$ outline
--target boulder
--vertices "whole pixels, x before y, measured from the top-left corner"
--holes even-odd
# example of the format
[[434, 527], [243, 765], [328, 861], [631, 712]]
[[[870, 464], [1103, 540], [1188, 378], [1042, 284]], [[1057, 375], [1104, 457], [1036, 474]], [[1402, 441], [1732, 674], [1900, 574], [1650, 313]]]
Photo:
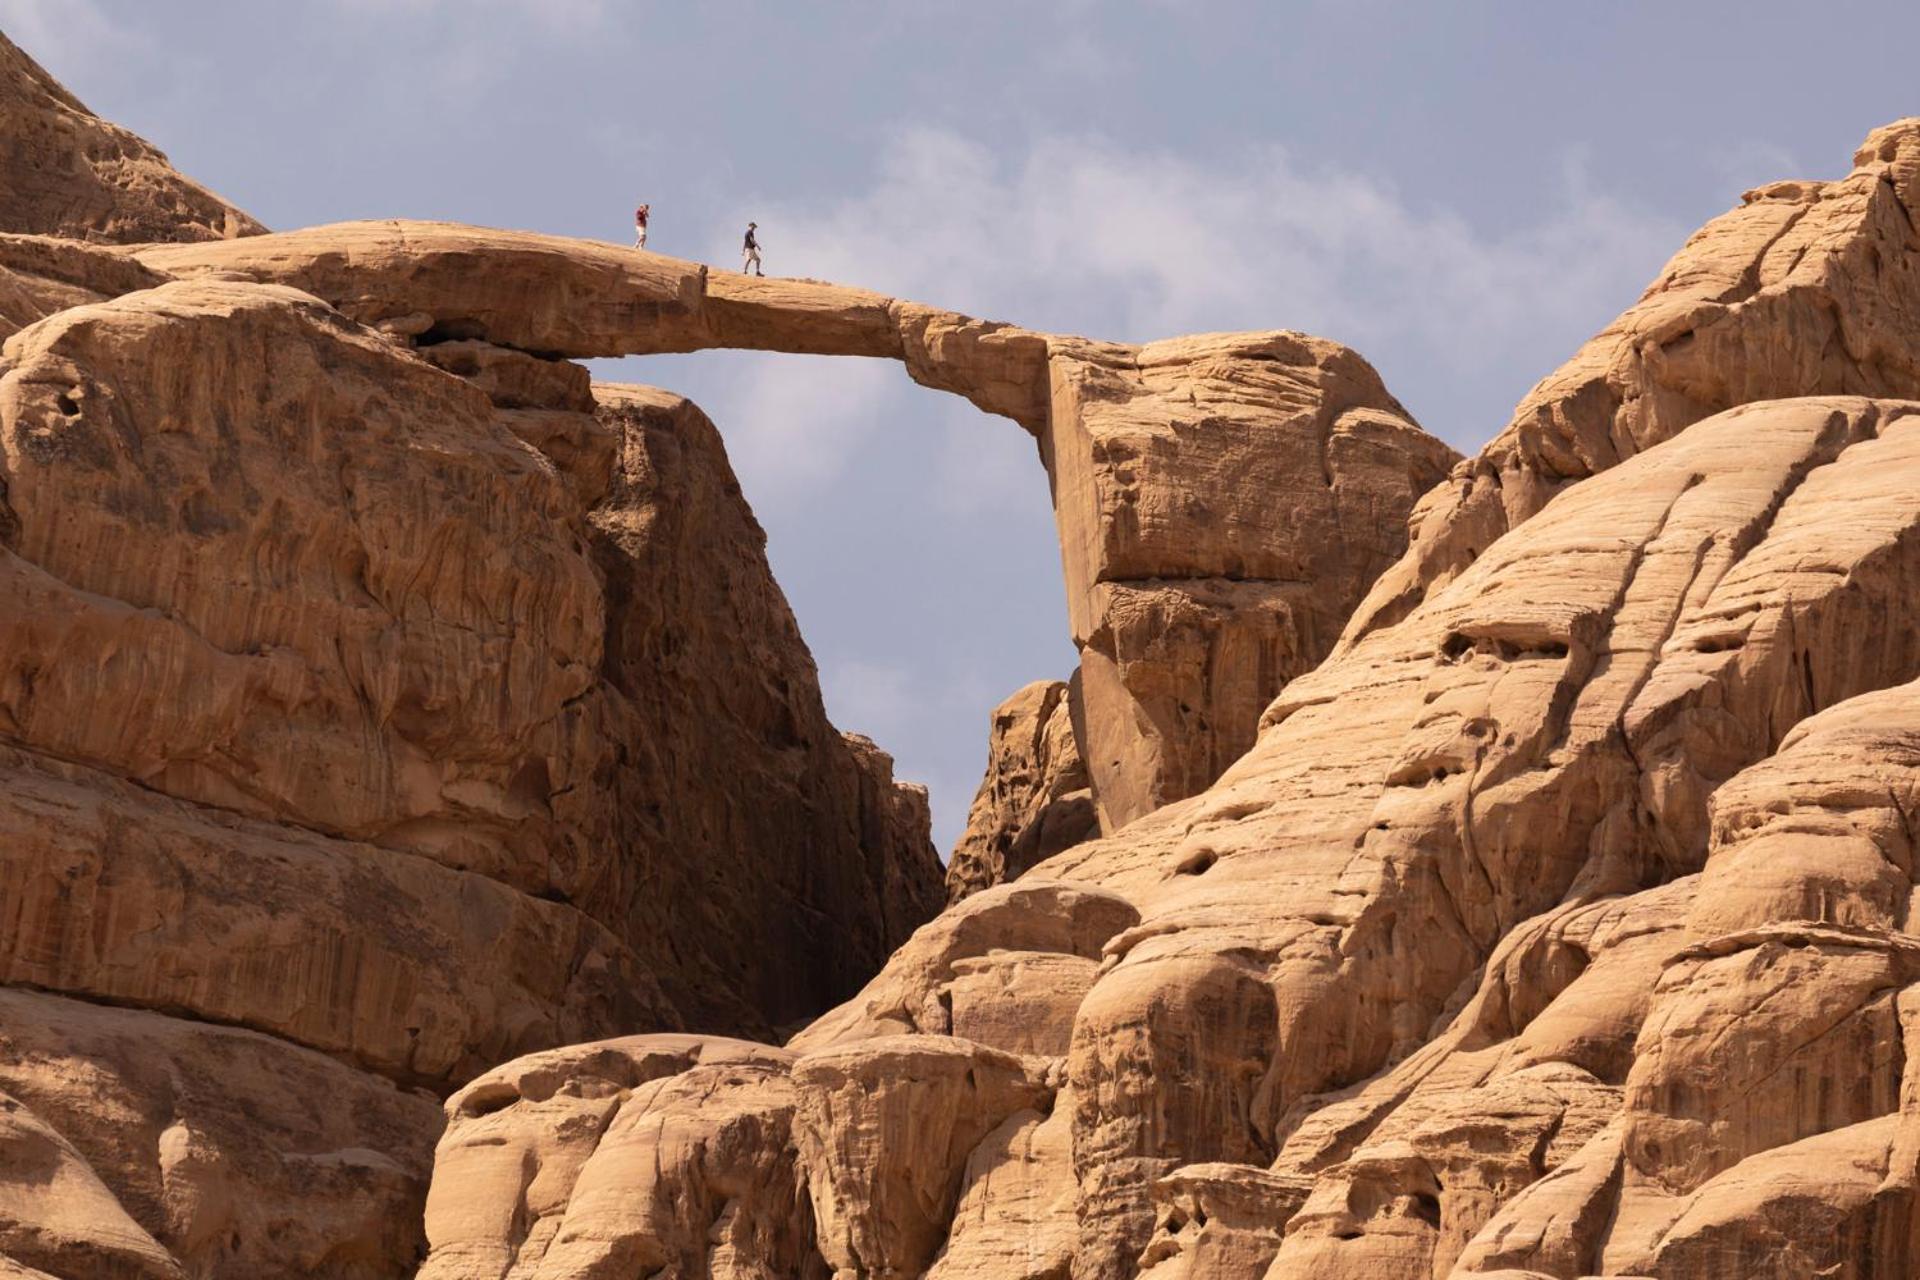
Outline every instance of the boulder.
[[1052, 1092], [1016, 1057], [958, 1039], [918, 1035], [879, 1038], [810, 1052], [794, 1064], [792, 1077], [798, 1096], [796, 1131], [800, 1162], [805, 1170], [821, 1248], [836, 1280], [870, 1277], [901, 1280], [924, 1274], [946, 1238], [972, 1152], [1013, 1115], [1049, 1104]]
[[518, 1059], [480, 1077], [447, 1101], [448, 1128], [436, 1155], [435, 1193], [428, 1200], [425, 1223], [432, 1248], [419, 1280], [497, 1280], [501, 1277], [613, 1277], [640, 1273], [685, 1279], [748, 1280], [767, 1276], [824, 1277], [824, 1264], [813, 1247], [811, 1214], [792, 1150], [793, 1089], [788, 1077], [792, 1056], [770, 1046], [690, 1036], [639, 1036], [574, 1046]]
[[[0, 987], [0, 1092], [10, 1098], [38, 1156], [7, 1159], [0, 1177], [0, 1220], [12, 1216], [16, 1228], [0, 1227], [1, 1248], [17, 1260], [60, 1275], [287, 1280], [320, 1274], [345, 1280], [380, 1280], [410, 1274], [425, 1250], [419, 1220], [440, 1119], [435, 1099], [273, 1037], [195, 1020]], [[16, 1227], [31, 1222], [31, 1246]]]

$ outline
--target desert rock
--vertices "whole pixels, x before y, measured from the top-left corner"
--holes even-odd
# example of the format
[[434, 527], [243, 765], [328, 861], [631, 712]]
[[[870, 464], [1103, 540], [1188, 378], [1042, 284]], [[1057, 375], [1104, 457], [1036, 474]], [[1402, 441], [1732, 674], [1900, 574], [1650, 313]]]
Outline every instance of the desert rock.
[[[827, 723], [814, 672], [715, 431], [694, 406], [667, 393], [593, 387], [580, 365], [474, 339], [422, 344], [409, 316], [365, 328], [307, 292], [231, 278], [186, 281], [79, 238], [165, 240], [214, 232], [159, 223], [158, 153], [128, 150], [109, 169], [131, 182], [99, 225], [46, 224], [10, 206], [0, 250], [0, 770], [7, 778], [0, 822], [0, 1090], [18, 1104], [18, 1149], [60, 1175], [59, 1195], [19, 1207], [5, 1248], [20, 1265], [56, 1274], [387, 1277], [410, 1274], [424, 1251], [419, 1209], [439, 1120], [433, 1096], [528, 1050], [691, 1022], [767, 1035], [849, 995], [941, 898], [924, 790], [895, 780], [885, 752]], [[77, 219], [93, 200], [26, 177], [48, 152], [13, 150], [3, 158], [11, 192], [66, 200]], [[40, 74], [5, 47], [7, 102]], [[61, 138], [99, 125], [62, 98]], [[742, 1268], [750, 1265], [753, 1213], [732, 1220]]]
[[1018, 1058], [970, 1042], [935, 1036], [886, 1037], [825, 1049], [798, 1060], [792, 1073], [798, 1093], [798, 1149], [808, 1180], [822, 1251], [838, 1280], [862, 1276], [907, 1277], [924, 1273], [945, 1239], [969, 1156], [978, 1144], [1010, 1117], [1049, 1099], [1049, 1091]]
[[[963, 901], [917, 936], [860, 1000], [802, 1037], [893, 1056], [921, 1032], [942, 1055], [976, 957], [1013, 969], [1018, 950], [1068, 952], [1066, 905], [1116, 902], [1097, 979], [1077, 1008], [1054, 1111], [1070, 1115], [1069, 1150], [1007, 1135], [980, 1150], [973, 1185], [1007, 1167], [1011, 1213], [1051, 1240], [1061, 1217], [1037, 1210], [1073, 1192], [1075, 1277], [1126, 1277], [1219, 1248], [1223, 1265], [1272, 1277], [1485, 1274], [1706, 1276], [1704, 1257], [1762, 1257], [1770, 1240], [1831, 1235], [1827, 1266], [1902, 1222], [1894, 1109], [1903, 1095], [1891, 1013], [1905, 944], [1777, 921], [1795, 903], [1860, 921], [1905, 906], [1876, 860], [1807, 858], [1821, 873], [1846, 865], [1855, 898], [1782, 885], [1743, 864], [1737, 894], [1708, 887], [1737, 844], [1779, 832], [1905, 834], [1895, 813], [1914, 778], [1897, 709], [1920, 665], [1914, 643], [1870, 624], [1920, 587], [1920, 508], [1912, 494], [1920, 404], [1812, 397], [1750, 406], [1721, 415], [1565, 493], [1407, 618], [1290, 686], [1256, 747], [1213, 790]], [[1697, 1091], [1657, 1087], [1661, 1063], [1691, 1043], [1662, 1005], [1682, 993], [1732, 1029], [1756, 1006], [1795, 1031], [1752, 1022], [1754, 1042], [1799, 1055], [1800, 1071], [1740, 1065], [1775, 1093], [1701, 1115]], [[1775, 925], [1695, 943], [1697, 902], [1727, 909], [1746, 893]], [[1218, 1184], [1231, 1189], [1231, 1221], [1202, 1240], [1180, 1220]], [[885, 1162], [851, 1137], [872, 1127], [850, 1119], [840, 1136], [870, 1204]], [[1797, 945], [1811, 967], [1780, 970], [1793, 1001], [1739, 976]], [[1875, 1089], [1842, 1097], [1797, 1091], [1842, 1072], [1882, 1071]], [[1641, 1138], [1678, 1102], [1691, 1137], [1647, 1155]], [[1830, 1194], [1774, 1154], [1805, 1142], [1805, 1160], [1835, 1158]], [[844, 1241], [894, 1218], [868, 1209], [832, 1230]], [[1269, 1166], [1271, 1181], [1180, 1170]], [[892, 1258], [872, 1237], [843, 1267]], [[1736, 816], [1744, 794], [1766, 795], [1761, 821]], [[1854, 1146], [1819, 1140], [1879, 1123]]]
[[27, 325], [71, 307], [96, 302], [163, 283], [166, 277], [121, 254], [96, 246], [50, 236], [0, 234], [0, 342]]
[[1853, 173], [1835, 182], [1781, 181], [1746, 192], [1741, 206], [1701, 228], [1668, 263], [1637, 302], [1528, 393], [1504, 430], [1417, 505], [1407, 556], [1380, 577], [1348, 623], [1347, 642], [1403, 616], [1413, 605], [1460, 573], [1501, 534], [1537, 513], [1555, 493], [1658, 443], [1725, 408], [1768, 399], [1817, 393], [1920, 396], [1920, 364], [1912, 355], [1911, 335], [1920, 324], [1920, 268], [1913, 226], [1920, 197], [1920, 119], [1911, 117], [1874, 131], [1855, 154]]
[[[1839, 182], [1773, 184], [1693, 238], [1642, 300], [1536, 388], [1481, 457], [1454, 467], [1355, 352], [1287, 330], [1120, 345], [1031, 331], [839, 285], [747, 278], [609, 245], [439, 223], [372, 222], [216, 241], [249, 225], [180, 194], [157, 157], [88, 115], [5, 44], [6, 104], [30, 103], [8, 173], [59, 157], [79, 186], [39, 183], [0, 248], [0, 1138], [0, 1249], [10, 1274], [460, 1280], [598, 1277], [1273, 1280], [1907, 1275], [1920, 1251], [1920, 940], [1911, 932], [1920, 803], [1920, 600], [1919, 124], [1876, 131]], [[711, 422], [670, 392], [594, 385], [574, 359], [712, 347], [878, 356], [1031, 432], [1052, 485], [1079, 671], [1007, 702], [945, 912], [922, 789], [897, 781], [885, 750], [826, 721], [815, 673]]]
[[793, 1089], [787, 1077], [793, 1056], [769, 1046], [711, 1038], [644, 1036], [574, 1046], [524, 1058], [480, 1077], [450, 1099], [435, 1167], [451, 1171], [427, 1206], [427, 1234], [433, 1246], [420, 1280], [624, 1274], [823, 1277], [803, 1185], [792, 1155]]
[[211, 239], [261, 233], [263, 226], [173, 169], [164, 155], [138, 136], [93, 114], [16, 45], [0, 34], [0, 175], [0, 229], [78, 240], [117, 243]]
[[1089, 780], [1074, 731], [1068, 683], [1059, 681], [1035, 681], [1016, 692], [994, 709], [989, 740], [989, 763], [969, 814], [967, 829], [952, 852], [945, 876], [950, 903], [986, 887], [1018, 877], [1037, 862], [1099, 833]]
[[[425, 1251], [420, 1218], [439, 1118], [436, 1100], [274, 1037], [140, 1010], [109, 1007], [10, 987], [0, 989], [0, 1090], [52, 1138], [79, 1198], [65, 1197], [65, 1222], [85, 1241], [49, 1254], [45, 1220], [35, 1251], [9, 1239], [5, 1253], [58, 1275], [242, 1276], [286, 1280], [318, 1274], [360, 1280], [406, 1275]], [[35, 1204], [32, 1177], [12, 1180], [25, 1165], [9, 1159], [0, 1217], [29, 1214]]]

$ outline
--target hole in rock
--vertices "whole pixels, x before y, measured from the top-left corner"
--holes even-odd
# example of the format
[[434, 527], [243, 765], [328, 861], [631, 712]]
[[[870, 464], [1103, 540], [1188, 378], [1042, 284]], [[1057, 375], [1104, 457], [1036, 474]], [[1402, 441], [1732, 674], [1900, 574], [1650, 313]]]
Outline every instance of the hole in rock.
[[929, 787], [935, 847], [944, 861], [965, 826], [968, 808], [982, 780], [994, 707], [1030, 681], [1070, 678], [1079, 658], [1071, 642], [1048, 478], [1032, 436], [1012, 420], [984, 413], [960, 397], [917, 386], [893, 360], [714, 350], [586, 362], [600, 381], [645, 384], [687, 397], [714, 423], [755, 522], [765, 533], [765, 555], [817, 666], [828, 717], [839, 730], [867, 735], [895, 760], [895, 778]]
[[1180, 862], [1175, 869], [1176, 875], [1202, 875], [1217, 863], [1219, 856], [1215, 850], [1209, 848], [1195, 851]]
[[72, 395], [63, 392], [56, 395], [56, 405], [60, 412], [66, 417], [76, 417], [80, 415], [81, 411], [80, 405]]

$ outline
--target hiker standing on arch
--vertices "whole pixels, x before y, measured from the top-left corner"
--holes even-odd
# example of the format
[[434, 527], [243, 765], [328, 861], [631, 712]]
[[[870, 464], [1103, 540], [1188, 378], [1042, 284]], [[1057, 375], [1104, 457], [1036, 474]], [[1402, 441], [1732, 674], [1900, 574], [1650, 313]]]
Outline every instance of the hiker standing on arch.
[[650, 213], [650, 204], [642, 203], [637, 207], [635, 214], [636, 236], [636, 248], [646, 249], [648, 230], [648, 224]]
[[762, 276], [760, 246], [756, 236], [757, 223], [749, 221], [743, 243], [743, 275], [750, 270], [753, 275]]

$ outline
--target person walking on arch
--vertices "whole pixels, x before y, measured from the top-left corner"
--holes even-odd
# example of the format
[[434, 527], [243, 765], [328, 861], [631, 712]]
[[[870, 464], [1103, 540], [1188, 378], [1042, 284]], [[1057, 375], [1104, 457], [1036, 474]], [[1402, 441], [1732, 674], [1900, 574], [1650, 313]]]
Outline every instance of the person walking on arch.
[[650, 204], [642, 203], [637, 208], [635, 214], [636, 236], [636, 247], [645, 250], [647, 242]]
[[756, 234], [757, 223], [749, 221], [743, 243], [743, 274], [750, 272], [757, 276], [763, 276], [761, 253]]

